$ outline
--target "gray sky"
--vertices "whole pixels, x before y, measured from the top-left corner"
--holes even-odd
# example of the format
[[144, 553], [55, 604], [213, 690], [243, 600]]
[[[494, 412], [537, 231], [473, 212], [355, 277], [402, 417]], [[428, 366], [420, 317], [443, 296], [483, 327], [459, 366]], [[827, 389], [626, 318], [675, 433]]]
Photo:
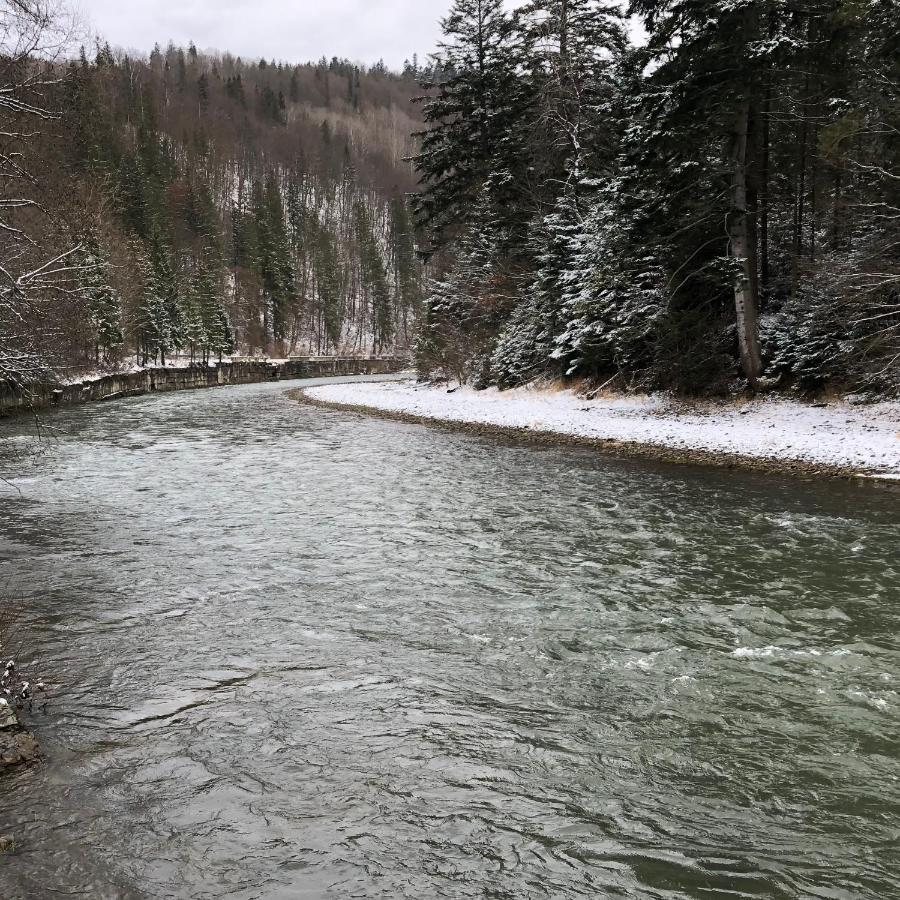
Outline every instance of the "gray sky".
[[[114, 46], [149, 54], [156, 42], [164, 47], [170, 40], [185, 47], [192, 39], [200, 50], [214, 49], [249, 58], [275, 59], [295, 63], [335, 56], [372, 65], [382, 57], [390, 67], [397, 69], [417, 51], [423, 60], [435, 47], [440, 36], [440, 19], [447, 13], [453, 0], [73, 0], [88, 31], [102, 36]], [[633, 40], [642, 41], [643, 30], [633, 21], [630, 29]], [[525, 0], [506, 0], [509, 9], [521, 5]]]
[[190, 39], [201, 49], [218, 49], [251, 58], [262, 57], [295, 62], [317, 59], [322, 55], [343, 57], [371, 64], [382, 58], [395, 69], [416, 51], [423, 57], [435, 47], [439, 33], [439, 20], [449, 8], [451, 0], [75, 0], [85, 24], [115, 46], [149, 53], [156, 41], [163, 46], [170, 40], [185, 47]]

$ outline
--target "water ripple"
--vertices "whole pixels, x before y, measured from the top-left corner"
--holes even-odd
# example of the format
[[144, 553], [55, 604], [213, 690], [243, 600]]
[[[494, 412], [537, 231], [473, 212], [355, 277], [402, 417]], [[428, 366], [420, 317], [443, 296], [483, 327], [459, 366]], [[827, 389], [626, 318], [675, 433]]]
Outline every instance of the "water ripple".
[[[28, 638], [43, 669], [64, 685], [37, 727], [49, 761], [4, 783], [0, 831], [16, 833], [18, 850], [0, 861], [3, 897], [366, 898], [847, 898], [900, 896], [898, 748], [899, 740], [900, 515], [893, 496], [831, 483], [812, 484], [608, 459], [585, 452], [529, 447], [296, 406], [277, 384], [137, 399], [65, 412], [53, 418], [62, 433], [34, 469], [0, 471], [15, 486], [1, 495], [0, 560], [4, 577], [35, 611]], [[8, 424], [0, 438], [19, 441]]]

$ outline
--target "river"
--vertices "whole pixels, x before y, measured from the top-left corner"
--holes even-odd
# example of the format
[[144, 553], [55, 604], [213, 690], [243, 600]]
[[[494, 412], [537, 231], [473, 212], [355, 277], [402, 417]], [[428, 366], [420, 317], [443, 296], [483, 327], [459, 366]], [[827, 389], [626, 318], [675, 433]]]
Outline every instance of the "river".
[[49, 418], [55, 435], [35, 465], [8, 462], [21, 421], [0, 426], [8, 485], [0, 484], [0, 584], [28, 603], [25, 637], [45, 676], [57, 682], [48, 710], [31, 718], [48, 757], [41, 766], [0, 781], [0, 832], [16, 836], [17, 852], [0, 856], [0, 896], [6, 898], [504, 898], [900, 898], [900, 505], [897, 493], [830, 481], [804, 482], [615, 459], [583, 450], [528, 446], [297, 405], [281, 383], [153, 396], [63, 411]]

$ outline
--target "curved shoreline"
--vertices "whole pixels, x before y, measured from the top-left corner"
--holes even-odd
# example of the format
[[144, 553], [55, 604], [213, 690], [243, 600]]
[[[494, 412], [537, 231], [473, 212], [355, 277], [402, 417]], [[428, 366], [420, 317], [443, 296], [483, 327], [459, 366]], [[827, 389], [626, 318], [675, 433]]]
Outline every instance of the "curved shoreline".
[[801, 460], [751, 456], [725, 452], [667, 447], [659, 444], [588, 437], [554, 431], [442, 418], [358, 404], [350, 404], [313, 398], [302, 388], [288, 392], [288, 396], [303, 404], [329, 410], [359, 414], [411, 424], [416, 424], [483, 437], [502, 437], [537, 445], [587, 448], [614, 456], [683, 465], [691, 465], [771, 475], [786, 475], [810, 480], [824, 477], [886, 488], [900, 489], [900, 484], [878, 477], [878, 473], [860, 471], [859, 467], [838, 466]]
[[393, 374], [399, 371], [405, 363], [401, 359], [352, 357], [295, 357], [278, 361], [261, 358], [257, 360], [233, 360], [205, 365], [199, 363], [188, 366], [149, 367], [135, 371], [114, 372], [67, 383], [53, 383], [33, 386], [31, 392], [17, 391], [0, 384], [0, 419], [56, 408], [151, 394], [298, 379]]

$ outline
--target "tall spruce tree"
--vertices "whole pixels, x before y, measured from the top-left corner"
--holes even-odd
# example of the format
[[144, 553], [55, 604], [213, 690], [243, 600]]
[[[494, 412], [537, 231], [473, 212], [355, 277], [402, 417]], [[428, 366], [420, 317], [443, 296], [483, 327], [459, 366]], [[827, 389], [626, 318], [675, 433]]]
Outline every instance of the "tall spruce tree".
[[286, 335], [287, 310], [293, 297], [294, 279], [283, 199], [279, 182], [274, 173], [269, 173], [264, 183], [258, 182], [254, 185], [253, 204], [259, 252], [259, 274], [262, 281], [268, 326], [267, 330], [276, 341], [283, 341]]
[[393, 272], [395, 307], [399, 313], [401, 329], [404, 341], [408, 346], [410, 339], [410, 328], [420, 309], [422, 298], [422, 277], [421, 268], [417, 256], [417, 244], [414, 224], [406, 198], [402, 196], [393, 196], [390, 206], [390, 249]]
[[212, 355], [221, 360], [223, 355], [232, 352], [234, 343], [233, 335], [223, 303], [224, 289], [220, 263], [212, 251], [208, 251], [197, 261], [193, 283], [193, 293], [196, 300], [203, 332], [203, 363], [207, 362]]
[[154, 358], [158, 355], [160, 361], [164, 366], [168, 358], [184, 346], [184, 323], [182, 317], [183, 303], [179, 276], [171, 248], [159, 234], [152, 237], [150, 253], [151, 274], [145, 295], [145, 320]]
[[[448, 16], [442, 21], [443, 39], [435, 59], [445, 76], [437, 85], [425, 84], [430, 91], [423, 99], [423, 116], [428, 129], [421, 133], [421, 150], [413, 160], [424, 185], [415, 202], [421, 221], [429, 226], [432, 242], [439, 245], [447, 236], [448, 230], [466, 223], [473, 205], [487, 188], [499, 203], [509, 182], [508, 163], [521, 161], [521, 157], [510, 144], [513, 136], [519, 87], [512, 22], [501, 0], [455, 0]], [[507, 207], [506, 214], [515, 213]]]
[[354, 204], [354, 219], [359, 258], [361, 282], [370, 305], [370, 323], [372, 338], [372, 351], [376, 355], [389, 345], [393, 337], [394, 321], [387, 272], [368, 206], [363, 198], [358, 198]]
[[172, 329], [163, 289], [152, 260], [136, 248], [135, 253], [139, 260], [140, 292], [134, 325], [138, 337], [139, 363], [144, 364], [160, 361], [165, 362], [165, 356], [172, 344]]
[[123, 299], [110, 283], [110, 262], [95, 231], [90, 231], [81, 243], [82, 247], [78, 260], [78, 270], [80, 292], [88, 308], [95, 346], [94, 354], [95, 362], [99, 365], [111, 362], [124, 343], [122, 324]]

